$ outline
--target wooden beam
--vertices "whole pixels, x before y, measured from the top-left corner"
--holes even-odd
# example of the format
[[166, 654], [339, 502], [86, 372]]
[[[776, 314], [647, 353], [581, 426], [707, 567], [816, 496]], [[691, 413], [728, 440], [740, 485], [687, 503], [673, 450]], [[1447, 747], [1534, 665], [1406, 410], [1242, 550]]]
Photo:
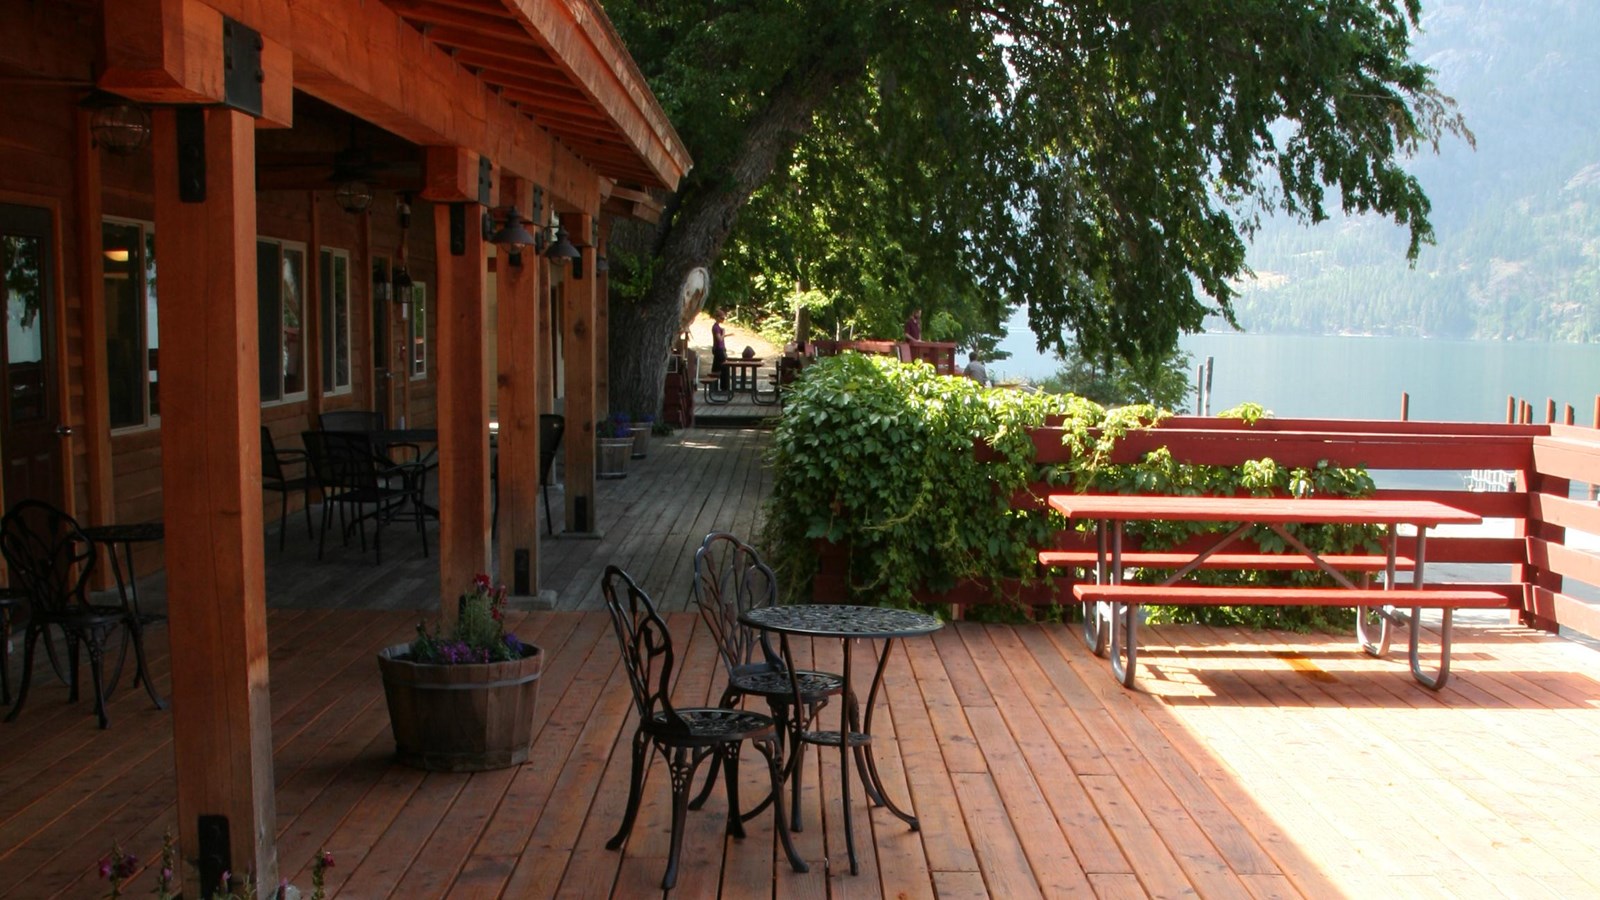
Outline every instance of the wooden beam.
[[[563, 442], [565, 465], [566, 526], [570, 533], [593, 533], [597, 531], [595, 476], [596, 433], [594, 427], [599, 411], [596, 402], [596, 306], [593, 247], [583, 247], [583, 278], [575, 278], [572, 264], [566, 264], [561, 290], [566, 432]], [[577, 214], [562, 214], [561, 223], [573, 243], [587, 242], [590, 216]]]
[[[354, 0], [328, 0], [316, 3], [298, 3], [292, 6], [296, 86], [420, 146], [458, 146], [488, 157], [506, 171], [526, 178], [578, 209], [596, 206], [598, 171], [533, 122], [382, 3], [361, 3]], [[247, 0], [229, 0], [230, 5], [243, 5]]]
[[[530, 248], [520, 254], [520, 263], [511, 262], [510, 254], [502, 252], [496, 258], [497, 310], [497, 339], [499, 550], [501, 580], [520, 596], [537, 595], [539, 589], [540, 495], [540, 445], [538, 373], [545, 352], [539, 341], [539, 320], [543, 315], [539, 301], [543, 291], [538, 255]], [[501, 183], [501, 203], [529, 216], [532, 186], [520, 179], [510, 178]]]
[[261, 884], [277, 883], [276, 830], [266, 631], [260, 459], [256, 257], [255, 129], [249, 116], [219, 107], [203, 110], [207, 200], [199, 204], [179, 200], [177, 110], [155, 111], [154, 156], [156, 240], [161, 260], [204, 260], [204, 265], [171, 265], [162, 269], [162, 445], [174, 748], [178, 801], [178, 837], [184, 859], [195, 859], [198, 822], [201, 814], [221, 814], [228, 818], [232, 872], [252, 872]]
[[[436, 290], [438, 375], [437, 424], [439, 435], [439, 495], [441, 515], [439, 538], [442, 618], [449, 623], [456, 617], [456, 598], [467, 589], [475, 575], [490, 572], [490, 538], [487, 358], [483, 348], [487, 322], [487, 301], [484, 286], [488, 250], [480, 226], [481, 207], [474, 203], [450, 204], [434, 204], [437, 280]], [[465, 220], [460, 253], [452, 251], [451, 223], [452, 205]]]
[[547, 0], [499, 0], [524, 26], [527, 32], [549, 47], [551, 57], [569, 70], [569, 77], [609, 115], [659, 180], [658, 186], [673, 190], [686, 172], [691, 162], [679, 136], [650, 92], [648, 85], [598, 2], [588, 0], [566, 3], [552, 3]]
[[430, 146], [425, 149], [424, 185], [421, 197], [437, 203], [463, 202], [478, 203], [478, 180], [481, 155], [466, 148], [446, 146]]
[[[200, 0], [120, 0], [105, 4], [105, 68], [98, 82], [99, 87], [145, 103], [169, 105], [216, 104], [225, 100], [223, 45], [223, 12]], [[261, 51], [263, 123], [286, 127], [292, 126], [294, 63], [287, 37], [264, 34]], [[265, 14], [257, 8], [252, 17], [230, 16], [260, 30], [250, 23]], [[265, 8], [279, 4], [258, 0], [253, 6]]]

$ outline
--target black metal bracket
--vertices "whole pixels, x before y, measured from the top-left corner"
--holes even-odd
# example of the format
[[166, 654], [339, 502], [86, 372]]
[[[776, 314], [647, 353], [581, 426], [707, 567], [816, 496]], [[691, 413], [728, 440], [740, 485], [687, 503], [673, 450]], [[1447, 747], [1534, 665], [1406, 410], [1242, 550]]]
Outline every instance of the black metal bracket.
[[493, 164], [489, 158], [480, 156], [478, 179], [478, 204], [487, 207], [492, 204], [492, 180]]
[[448, 204], [449, 242], [449, 248], [452, 256], [464, 256], [466, 251], [466, 210], [467, 204], [463, 202], [457, 202]]
[[514, 550], [513, 581], [513, 593], [519, 596], [525, 596], [531, 593], [531, 556], [528, 548], [518, 548]]
[[223, 32], [224, 106], [258, 117], [263, 113], [262, 91], [265, 75], [261, 60], [264, 41], [260, 33], [237, 21], [223, 16]]
[[206, 143], [205, 136], [205, 112], [202, 107], [184, 106], [176, 109], [176, 138], [178, 193], [180, 201], [186, 203], [202, 203], [206, 201], [207, 189]]
[[200, 895], [204, 898], [211, 898], [216, 895], [223, 873], [232, 871], [229, 823], [226, 816], [215, 814], [200, 814], [198, 824], [198, 854], [197, 867], [199, 871]]

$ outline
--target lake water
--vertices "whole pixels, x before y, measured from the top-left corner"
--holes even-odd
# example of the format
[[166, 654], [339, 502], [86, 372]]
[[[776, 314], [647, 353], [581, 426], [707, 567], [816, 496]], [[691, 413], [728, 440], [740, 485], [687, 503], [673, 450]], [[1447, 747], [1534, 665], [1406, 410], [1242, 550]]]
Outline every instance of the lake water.
[[[1533, 404], [1535, 421], [1544, 422], [1546, 398], [1556, 400], [1558, 420], [1566, 404], [1574, 407], [1576, 424], [1592, 425], [1594, 402], [1600, 391], [1600, 345], [1454, 341], [1377, 337], [1263, 335], [1220, 333], [1185, 336], [1179, 343], [1192, 357], [1191, 372], [1209, 357], [1213, 359], [1211, 414], [1248, 402], [1257, 402], [1280, 417], [1399, 419], [1402, 393], [1409, 393], [1409, 417], [1414, 420], [1504, 422], [1508, 395]], [[1013, 353], [1011, 358], [993, 363], [989, 370], [997, 377], [1045, 378], [1057, 369], [1056, 362], [1033, 349], [1033, 337], [1019, 318], [1001, 349]], [[1192, 397], [1187, 412], [1195, 411]]]

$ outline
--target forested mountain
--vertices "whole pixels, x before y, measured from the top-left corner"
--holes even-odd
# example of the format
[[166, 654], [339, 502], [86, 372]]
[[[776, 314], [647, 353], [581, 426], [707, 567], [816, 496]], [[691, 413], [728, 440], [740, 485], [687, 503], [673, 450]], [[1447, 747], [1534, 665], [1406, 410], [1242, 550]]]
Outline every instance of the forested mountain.
[[1282, 217], [1265, 222], [1253, 239], [1248, 261], [1258, 277], [1244, 284], [1236, 307], [1241, 325], [1251, 332], [1359, 333], [1488, 339], [1600, 341], [1600, 50], [1600, 3], [1595, 0], [1424, 0], [1424, 30], [1417, 41], [1417, 56], [1436, 69], [1439, 87], [1458, 101], [1477, 142], [1476, 150], [1457, 140], [1415, 160], [1413, 168], [1432, 200], [1437, 246], [1425, 247], [1414, 269], [1405, 263], [1405, 229], [1382, 219], [1338, 217], [1311, 228]]

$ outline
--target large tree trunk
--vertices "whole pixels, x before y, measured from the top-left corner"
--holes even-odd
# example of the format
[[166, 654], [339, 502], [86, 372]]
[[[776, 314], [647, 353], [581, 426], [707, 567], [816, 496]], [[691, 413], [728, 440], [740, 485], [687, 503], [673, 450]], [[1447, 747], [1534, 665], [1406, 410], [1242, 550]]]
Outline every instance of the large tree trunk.
[[[739, 152], [724, 171], [692, 170], [668, 205], [648, 252], [637, 257], [655, 269], [647, 291], [637, 299], [620, 298], [614, 288], [610, 299], [610, 383], [612, 410], [634, 414], [660, 411], [667, 360], [679, 322], [682, 284], [692, 268], [704, 267], [711, 271], [733, 228], [739, 212], [756, 189], [768, 179], [802, 133], [810, 128], [814, 111], [838, 87], [861, 76], [867, 61], [864, 55], [843, 60], [839, 55], [795, 72], [771, 95], [764, 110], [751, 121]], [[641, 238], [614, 227], [610, 240], [618, 252]], [[716, 306], [716, 285], [713, 273], [710, 306]], [[627, 280], [614, 272], [613, 282], [620, 285]], [[612, 252], [620, 264], [624, 253]]]

